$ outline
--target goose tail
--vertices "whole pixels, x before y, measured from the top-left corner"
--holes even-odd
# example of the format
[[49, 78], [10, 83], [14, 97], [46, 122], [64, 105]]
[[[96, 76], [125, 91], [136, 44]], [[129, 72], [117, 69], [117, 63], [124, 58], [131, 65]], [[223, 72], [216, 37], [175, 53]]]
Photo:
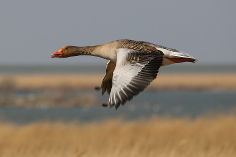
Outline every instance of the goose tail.
[[175, 63], [190, 62], [194, 63], [197, 62], [197, 59], [187, 53], [173, 49], [168, 48], [164, 47], [155, 47], [159, 50], [162, 51], [164, 55], [163, 58], [163, 66], [173, 64]]

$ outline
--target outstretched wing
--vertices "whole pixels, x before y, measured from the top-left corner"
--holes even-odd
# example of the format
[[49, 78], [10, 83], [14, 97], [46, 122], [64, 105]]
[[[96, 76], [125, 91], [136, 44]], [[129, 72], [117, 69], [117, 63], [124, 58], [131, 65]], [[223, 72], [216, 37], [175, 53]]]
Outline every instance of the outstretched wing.
[[155, 79], [157, 75], [159, 69], [162, 64], [163, 58], [163, 54], [157, 51], [155, 52], [148, 52], [150, 53], [139, 51], [134, 50], [132, 49], [120, 48], [116, 50], [117, 52], [117, 60], [115, 69], [113, 73], [112, 87], [109, 99], [109, 101], [108, 105], [111, 107], [115, 105], [116, 109], [117, 108], [121, 105], [120, 104], [124, 105], [126, 101], [131, 99], [142, 91], [149, 85], [151, 81]]
[[102, 90], [102, 94], [103, 94], [107, 91], [109, 93], [111, 92], [112, 84], [112, 82], [113, 72], [116, 66], [116, 63], [111, 61], [109, 61], [107, 65], [106, 72], [106, 73], [103, 79], [101, 86]]

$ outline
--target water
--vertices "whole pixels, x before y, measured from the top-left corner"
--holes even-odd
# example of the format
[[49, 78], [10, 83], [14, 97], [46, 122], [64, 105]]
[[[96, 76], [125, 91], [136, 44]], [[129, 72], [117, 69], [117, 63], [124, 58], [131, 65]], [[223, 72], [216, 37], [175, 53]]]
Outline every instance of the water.
[[[63, 122], [74, 121], [87, 122], [105, 120], [123, 116], [125, 120], [133, 119], [146, 118], [154, 116], [163, 116], [167, 115], [181, 117], [189, 116], [189, 117], [194, 118], [208, 113], [225, 114], [234, 110], [236, 106], [236, 91], [146, 91], [141, 93], [124, 106], [122, 106], [117, 110], [114, 108], [104, 108], [99, 104], [95, 104], [96, 107], [91, 108], [79, 107], [50, 108], [42, 107], [31, 108], [1, 107], [0, 110], [0, 121], [9, 121], [14, 123], [23, 124], [39, 121], [65, 121]], [[5, 75], [28, 74], [104, 74], [106, 65], [94, 66], [39, 66], [25, 66], [0, 66], [0, 74]], [[203, 73], [207, 74], [218, 73], [222, 74], [229, 73], [236, 73], [236, 65], [211, 65], [189, 64], [177, 64], [173, 66], [162, 67], [160, 70], [160, 74], [165, 73]], [[108, 98], [107, 95], [103, 97], [99, 94], [95, 92], [89, 94], [95, 95], [97, 99], [101, 100], [101, 102], [107, 102]], [[33, 94], [32, 90], [31, 93], [23, 92], [21, 96]]]
[[[165, 116], [167, 115], [175, 117], [186, 117], [195, 118], [207, 114], [211, 113], [218, 114], [227, 114], [235, 109], [236, 105], [236, 91], [206, 91], [202, 92], [196, 91], [154, 91], [145, 91], [124, 106], [122, 106], [117, 110], [114, 108], [103, 108], [101, 104], [97, 104], [97, 107], [88, 108], [84, 107], [77, 107], [47, 108], [43, 107], [39, 108], [0, 108], [0, 120], [13, 122], [19, 124], [25, 124], [34, 122], [39, 121], [64, 121], [62, 122], [78, 121], [84, 123], [106, 120], [111, 119], [118, 117], [122, 117], [126, 120], [132, 120], [142, 118], [148, 118], [154, 116]], [[101, 98], [100, 94], [95, 95], [104, 102], [108, 101], [107, 100], [107, 96]]]
[[[35, 65], [27, 66], [28, 65], [13, 66], [15, 65], [9, 66], [0, 65], [0, 74], [52, 74], [104, 74], [105, 72], [106, 64], [101, 65], [63, 65], [50, 66], [44, 65], [39, 66]], [[197, 64], [178, 64], [162, 67], [160, 68], [160, 72], [161, 74], [166, 73], [195, 73], [205, 73], [210, 74], [215, 73], [219, 73], [223, 74], [228, 73], [236, 73], [236, 65], [203, 65], [199, 64], [195, 63]]]

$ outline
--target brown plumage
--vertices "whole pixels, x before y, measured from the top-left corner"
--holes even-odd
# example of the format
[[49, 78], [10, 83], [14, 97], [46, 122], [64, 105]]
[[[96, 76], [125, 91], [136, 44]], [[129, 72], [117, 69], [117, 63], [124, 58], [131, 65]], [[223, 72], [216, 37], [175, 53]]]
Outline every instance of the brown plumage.
[[106, 91], [110, 94], [112, 86], [112, 79], [114, 70], [116, 66], [116, 63], [111, 61], [109, 61], [108, 65], [107, 63], [106, 73], [101, 84], [102, 92], [103, 95]]
[[163, 52], [160, 51], [155, 48], [156, 47], [151, 46], [151, 43], [146, 42], [142, 41], [126, 40], [121, 40], [118, 45], [117, 48], [125, 48], [134, 50], [146, 53], [152, 53], [150, 52], [154, 53], [153, 52], [159, 53], [163, 55]]

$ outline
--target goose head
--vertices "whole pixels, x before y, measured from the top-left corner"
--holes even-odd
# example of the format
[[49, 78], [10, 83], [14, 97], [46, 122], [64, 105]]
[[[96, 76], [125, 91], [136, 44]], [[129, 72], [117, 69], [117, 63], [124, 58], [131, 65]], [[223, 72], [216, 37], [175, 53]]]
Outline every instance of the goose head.
[[56, 52], [52, 54], [51, 55], [52, 58], [66, 58], [72, 56], [77, 56], [81, 54], [78, 52], [78, 47], [74, 46], [66, 46], [64, 47], [63, 47]]

